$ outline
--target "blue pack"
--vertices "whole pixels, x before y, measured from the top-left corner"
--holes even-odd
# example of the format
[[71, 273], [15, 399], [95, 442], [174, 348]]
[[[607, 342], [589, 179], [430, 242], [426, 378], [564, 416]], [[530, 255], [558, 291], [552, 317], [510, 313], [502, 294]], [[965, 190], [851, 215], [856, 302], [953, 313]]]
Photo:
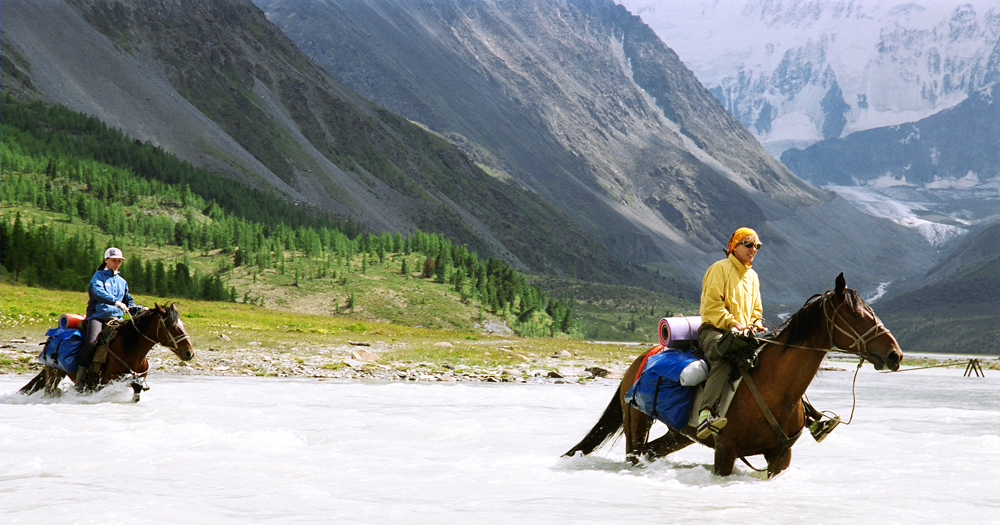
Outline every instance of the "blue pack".
[[79, 330], [72, 328], [52, 328], [45, 333], [48, 338], [42, 351], [37, 358], [44, 365], [53, 367], [72, 374], [76, 372], [78, 355], [83, 343], [83, 335]]
[[684, 386], [679, 383], [680, 373], [691, 363], [699, 359], [692, 353], [674, 349], [667, 349], [650, 356], [647, 360], [645, 367], [638, 378], [626, 394], [625, 399], [629, 405], [675, 429], [682, 429], [687, 426], [696, 393], [697, 386]]

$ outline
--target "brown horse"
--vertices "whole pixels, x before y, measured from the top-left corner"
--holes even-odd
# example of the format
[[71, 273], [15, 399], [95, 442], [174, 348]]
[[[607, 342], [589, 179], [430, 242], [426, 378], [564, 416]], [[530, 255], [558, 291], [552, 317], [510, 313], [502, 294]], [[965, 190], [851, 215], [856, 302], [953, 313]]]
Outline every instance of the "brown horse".
[[[804, 428], [804, 411], [801, 399], [828, 351], [852, 352], [880, 369], [886, 367], [897, 370], [903, 356], [897, 342], [868, 305], [860, 298], [855, 290], [847, 289], [842, 272], [836, 279], [835, 290], [814, 296], [784, 323], [759, 353], [757, 366], [749, 375], [777, 425], [772, 426], [745, 381], [740, 383], [727, 414], [728, 423], [721, 432], [699, 442], [715, 449], [714, 474], [722, 476], [731, 475], [737, 458], [763, 454], [767, 462], [768, 477], [774, 476], [789, 465], [791, 458], [791, 445]], [[625, 433], [627, 458], [634, 463], [643, 456], [653, 460], [684, 448], [696, 441], [694, 427], [671, 429], [659, 438], [647, 443], [652, 418], [627, 404], [624, 396], [633, 383], [644, 353], [631, 365], [613, 399], [598, 422], [583, 440], [565, 454], [571, 456], [580, 451], [587, 455], [621, 432]]]
[[[142, 383], [149, 367], [146, 357], [154, 345], [158, 343], [170, 349], [181, 359], [185, 361], [192, 359], [194, 355], [193, 346], [176, 309], [176, 302], [168, 307], [157, 305], [152, 309], [142, 312], [121, 325], [115, 336], [108, 342], [108, 356], [101, 366], [98, 375], [88, 374], [88, 380], [81, 390], [86, 391], [97, 391], [113, 381], [123, 379], [131, 379], [134, 392], [133, 401], [139, 401], [139, 393], [143, 387]], [[44, 387], [46, 396], [60, 395], [62, 391], [57, 387], [67, 373], [57, 368], [46, 366], [41, 372], [20, 390], [21, 394], [30, 395]], [[75, 381], [75, 376], [69, 375], [71, 381]]]

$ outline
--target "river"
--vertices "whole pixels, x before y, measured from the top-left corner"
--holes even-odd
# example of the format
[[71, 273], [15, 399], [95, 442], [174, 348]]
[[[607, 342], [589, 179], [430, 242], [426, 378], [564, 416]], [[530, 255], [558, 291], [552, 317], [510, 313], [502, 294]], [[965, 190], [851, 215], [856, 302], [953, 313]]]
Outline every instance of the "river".
[[[28, 376], [0, 376], [0, 522], [13, 523], [561, 523], [997, 523], [1000, 508], [1000, 372], [987, 371], [987, 378], [963, 377], [960, 369], [929, 369], [884, 375], [866, 366], [857, 379], [857, 407], [852, 425], [839, 427], [820, 445], [806, 435], [795, 445], [791, 467], [768, 481], [738, 462], [735, 475], [722, 479], [711, 474], [712, 450], [696, 445], [660, 460], [635, 467], [624, 462], [622, 442], [587, 457], [561, 458], [592, 426], [614, 392], [611, 381], [584, 385], [372, 382], [285, 379], [152, 376], [140, 404], [127, 403], [131, 393], [121, 390], [81, 398], [71, 393], [53, 402], [15, 394]], [[808, 391], [815, 406], [850, 417], [853, 372], [822, 371]]]

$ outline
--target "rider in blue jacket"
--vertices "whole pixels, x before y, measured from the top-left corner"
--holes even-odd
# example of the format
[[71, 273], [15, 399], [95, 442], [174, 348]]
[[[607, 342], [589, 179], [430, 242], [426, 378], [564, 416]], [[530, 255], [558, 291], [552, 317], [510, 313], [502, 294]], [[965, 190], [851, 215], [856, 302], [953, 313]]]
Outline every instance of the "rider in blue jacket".
[[132, 315], [146, 309], [136, 303], [129, 293], [127, 281], [119, 275], [119, 270], [125, 259], [121, 250], [115, 247], [107, 248], [104, 257], [104, 262], [100, 265], [89, 283], [88, 290], [89, 299], [86, 312], [86, 317], [82, 323], [81, 330], [84, 340], [78, 356], [78, 366], [75, 384], [81, 390], [86, 380], [86, 374], [95, 354], [97, 340], [106, 322], [113, 318], [121, 320], [126, 310]]

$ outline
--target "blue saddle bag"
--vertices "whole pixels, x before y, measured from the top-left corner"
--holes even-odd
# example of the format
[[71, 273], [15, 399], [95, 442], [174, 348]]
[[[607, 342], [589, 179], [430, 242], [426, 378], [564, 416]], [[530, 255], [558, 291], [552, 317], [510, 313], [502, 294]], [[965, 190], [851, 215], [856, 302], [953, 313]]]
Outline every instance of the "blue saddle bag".
[[629, 405], [675, 429], [682, 429], [687, 426], [696, 393], [697, 386], [684, 386], [679, 383], [679, 377], [684, 368], [699, 358], [691, 353], [674, 349], [667, 349], [649, 357], [640, 376], [626, 393], [626, 401]]
[[46, 331], [47, 340], [42, 351], [38, 357], [39, 362], [47, 366], [51, 366], [69, 373], [76, 373], [78, 356], [83, 343], [83, 336], [79, 330], [71, 328], [53, 328]]

